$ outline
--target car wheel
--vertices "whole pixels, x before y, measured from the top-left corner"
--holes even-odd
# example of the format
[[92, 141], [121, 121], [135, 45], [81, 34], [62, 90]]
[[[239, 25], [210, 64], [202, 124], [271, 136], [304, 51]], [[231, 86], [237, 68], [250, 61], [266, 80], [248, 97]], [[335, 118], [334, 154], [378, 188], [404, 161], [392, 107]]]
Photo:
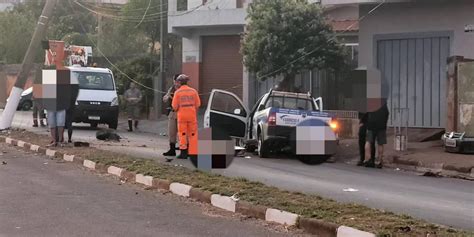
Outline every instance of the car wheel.
[[259, 135], [258, 144], [258, 154], [260, 158], [268, 158], [269, 156], [269, 149], [267, 144], [264, 139], [263, 134], [264, 133], [260, 133]]
[[247, 145], [246, 147], [246, 151], [252, 153], [254, 153], [257, 149], [258, 148], [253, 145]]
[[300, 161], [306, 164], [310, 165], [314, 165], [321, 164], [327, 161], [331, 156], [332, 155], [299, 155], [298, 158]]
[[118, 122], [116, 119], [115, 121], [108, 123], [108, 127], [111, 129], [112, 129], [116, 130], [118, 126]]
[[26, 101], [22, 104], [21, 109], [24, 111], [29, 111], [32, 107], [32, 102], [30, 101]]

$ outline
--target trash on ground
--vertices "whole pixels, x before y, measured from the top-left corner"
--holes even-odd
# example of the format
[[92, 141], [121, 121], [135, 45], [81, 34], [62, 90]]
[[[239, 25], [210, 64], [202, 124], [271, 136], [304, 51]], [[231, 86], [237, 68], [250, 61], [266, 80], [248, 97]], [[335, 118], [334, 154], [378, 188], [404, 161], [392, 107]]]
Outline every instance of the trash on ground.
[[243, 158], [250, 159], [251, 159], [251, 156], [246, 156]]
[[345, 192], [357, 192], [360, 190], [352, 188], [351, 188], [347, 188], [342, 190]]
[[423, 172], [422, 176], [429, 177], [441, 177], [441, 176], [438, 172], [436, 173], [429, 171], [424, 173]]
[[6, 161], [2, 161], [2, 165], [7, 165], [7, 162]]
[[74, 147], [88, 147], [91, 145], [89, 143], [85, 142], [74, 142]]
[[106, 129], [102, 130], [100, 130], [96, 132], [96, 137], [98, 140], [109, 141], [114, 141], [119, 142], [121, 138], [114, 130]]

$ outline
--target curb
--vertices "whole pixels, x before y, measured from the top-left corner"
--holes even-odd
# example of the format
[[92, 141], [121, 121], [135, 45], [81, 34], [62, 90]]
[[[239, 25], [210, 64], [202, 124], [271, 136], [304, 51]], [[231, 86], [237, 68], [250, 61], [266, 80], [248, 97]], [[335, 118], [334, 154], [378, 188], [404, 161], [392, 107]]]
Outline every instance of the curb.
[[232, 197], [217, 194], [184, 184], [161, 179], [129, 171], [119, 167], [102, 165], [92, 161], [53, 150], [43, 148], [37, 145], [31, 144], [6, 137], [0, 135], [0, 142], [3, 142], [45, 155], [49, 157], [62, 159], [69, 162], [79, 164], [88, 169], [110, 174], [118, 177], [127, 182], [133, 182], [162, 190], [169, 191], [177, 195], [194, 199], [200, 202], [211, 204], [212, 206], [235, 213], [236, 212], [250, 217], [280, 224], [287, 226], [295, 226], [309, 233], [327, 237], [375, 237], [375, 234], [369, 233], [345, 226], [338, 226], [338, 225], [311, 218], [306, 218], [296, 214], [280, 210], [252, 204], [248, 202], [239, 200]]
[[430, 172], [444, 177], [461, 178], [461, 179], [474, 180], [474, 168], [453, 166], [454, 165], [447, 165], [443, 163], [434, 163], [430, 164], [430, 163], [425, 164], [419, 161], [405, 160], [399, 159], [399, 157], [394, 157], [392, 164], [388, 164], [385, 166], [392, 168], [403, 168], [401, 169], [422, 173]]

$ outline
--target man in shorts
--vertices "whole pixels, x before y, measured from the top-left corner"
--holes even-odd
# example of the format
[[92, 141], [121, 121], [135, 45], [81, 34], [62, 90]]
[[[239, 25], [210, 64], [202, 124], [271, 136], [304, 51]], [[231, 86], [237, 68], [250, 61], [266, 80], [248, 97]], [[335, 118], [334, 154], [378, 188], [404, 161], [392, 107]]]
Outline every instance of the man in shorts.
[[[385, 100], [381, 108], [373, 112], [368, 112], [367, 131], [367, 137], [366, 150], [370, 150], [370, 159], [366, 162], [364, 166], [374, 168], [372, 167], [383, 168], [383, 159], [384, 145], [387, 144], [387, 133], [386, 135], [387, 128], [387, 124], [389, 116], [389, 111]], [[376, 159], [375, 154], [376, 149], [375, 146], [375, 142], [378, 145], [377, 150], [379, 163], [375, 164]]]

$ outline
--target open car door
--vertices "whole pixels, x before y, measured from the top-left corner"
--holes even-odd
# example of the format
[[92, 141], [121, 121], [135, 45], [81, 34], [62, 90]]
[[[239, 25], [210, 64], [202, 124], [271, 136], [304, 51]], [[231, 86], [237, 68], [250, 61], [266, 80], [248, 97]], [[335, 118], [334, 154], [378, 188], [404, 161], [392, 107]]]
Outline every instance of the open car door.
[[240, 99], [234, 94], [230, 92], [222, 90], [213, 89], [211, 93], [210, 97], [204, 117], [204, 127], [210, 127], [214, 128], [219, 129], [234, 138], [245, 138], [247, 123], [248, 110], [245, 107]]

